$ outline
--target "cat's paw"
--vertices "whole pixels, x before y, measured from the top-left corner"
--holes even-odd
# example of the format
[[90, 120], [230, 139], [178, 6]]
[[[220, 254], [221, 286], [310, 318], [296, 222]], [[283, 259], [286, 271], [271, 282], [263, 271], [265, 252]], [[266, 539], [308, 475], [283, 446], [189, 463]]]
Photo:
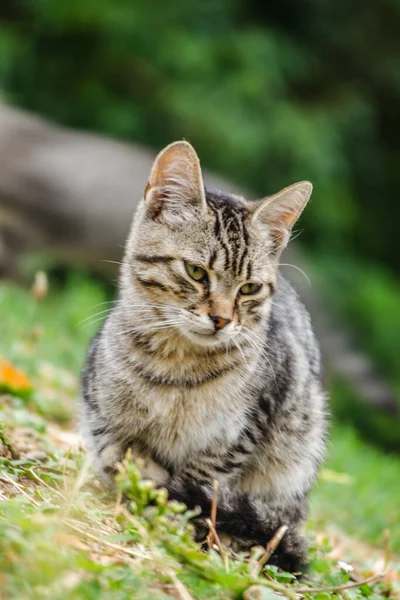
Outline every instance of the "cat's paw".
[[164, 486], [167, 482], [169, 478], [169, 474], [168, 471], [155, 462], [150, 458], [143, 458], [139, 463], [139, 468], [141, 475], [143, 479], [148, 479], [153, 480], [157, 487]]
[[306, 557], [308, 545], [306, 538], [300, 534], [294, 529], [287, 531], [287, 532], [274, 552], [268, 561], [268, 564], [273, 564], [278, 566], [283, 570], [290, 572], [299, 572], [304, 573], [307, 569], [307, 557]]

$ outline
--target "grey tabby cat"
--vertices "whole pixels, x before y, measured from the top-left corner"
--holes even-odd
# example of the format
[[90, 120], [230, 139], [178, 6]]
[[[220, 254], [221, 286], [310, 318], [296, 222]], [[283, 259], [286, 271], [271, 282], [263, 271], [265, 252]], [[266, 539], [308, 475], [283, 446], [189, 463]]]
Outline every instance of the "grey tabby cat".
[[279, 256], [289, 239], [291, 228], [311, 196], [312, 186], [307, 182], [297, 183], [264, 200], [250, 203], [237, 196], [205, 190], [198, 157], [190, 144], [176, 141], [157, 155], [142, 201], [134, 219], [121, 270], [119, 299], [91, 345], [84, 374], [81, 408], [81, 428], [99, 474], [110, 478], [129, 447], [143, 462], [143, 475], [168, 489], [170, 497], [183, 501], [190, 507], [201, 506], [203, 516], [209, 515], [213, 480], [219, 480], [217, 531], [250, 544], [265, 544], [283, 523], [290, 527], [271, 560], [289, 570], [305, 561], [306, 542], [296, 528], [306, 517], [307, 494], [323, 457], [326, 426], [325, 396], [320, 381], [319, 351], [306, 312], [294, 291], [279, 273]]

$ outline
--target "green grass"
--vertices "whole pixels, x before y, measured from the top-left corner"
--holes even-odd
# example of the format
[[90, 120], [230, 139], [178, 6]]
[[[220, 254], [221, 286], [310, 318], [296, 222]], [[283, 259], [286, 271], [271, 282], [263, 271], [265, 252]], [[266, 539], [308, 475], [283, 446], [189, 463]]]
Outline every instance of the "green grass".
[[399, 456], [386, 455], [377, 449], [360, 440], [352, 428], [338, 425], [333, 428], [328, 457], [325, 467], [335, 473], [344, 473], [350, 477], [341, 482], [339, 478], [335, 480], [326, 470], [322, 471], [320, 480], [312, 492], [312, 518], [323, 523], [334, 520], [336, 525], [349, 534], [377, 545], [382, 542], [382, 532], [386, 529], [390, 529], [393, 546], [396, 552], [400, 552], [400, 496], [399, 492], [400, 472], [400, 460]]
[[[6, 285], [0, 285], [0, 353], [30, 375], [34, 390], [29, 398], [0, 394], [0, 576], [0, 599], [40, 598], [89, 600], [101, 597], [116, 599], [209, 598], [271, 599], [283, 594], [294, 599], [295, 587], [343, 585], [350, 577], [338, 564], [337, 557], [351, 562], [360, 576], [368, 576], [374, 568], [374, 556], [382, 555], [384, 530], [389, 529], [394, 552], [400, 552], [398, 485], [400, 478], [400, 459], [380, 452], [359, 439], [351, 428], [337, 425], [333, 427], [328, 459], [319, 481], [312, 493], [309, 526], [311, 568], [305, 581], [299, 583], [288, 574], [278, 572], [270, 567], [259, 569], [260, 550], [251, 556], [235, 556], [228, 552], [225, 558], [216, 550], [205, 554], [192, 540], [187, 515], [179, 505], [166, 503], [165, 495], [139, 479], [136, 465], [126, 464], [118, 485], [133, 501], [130, 514], [117, 505], [114, 497], [108, 495], [90, 474], [83, 477], [85, 454], [76, 444], [72, 451], [75, 405], [79, 384], [79, 375], [88, 341], [98, 326], [97, 317], [89, 318], [110, 306], [102, 285], [75, 274], [63, 289], [51, 289], [48, 297], [40, 301], [24, 290]], [[348, 598], [368, 597], [372, 600], [391, 596], [387, 581], [346, 591]], [[327, 600], [334, 594], [323, 592], [305, 597]], [[399, 559], [393, 558], [391, 573]], [[335, 555], [328, 554], [332, 545]]]

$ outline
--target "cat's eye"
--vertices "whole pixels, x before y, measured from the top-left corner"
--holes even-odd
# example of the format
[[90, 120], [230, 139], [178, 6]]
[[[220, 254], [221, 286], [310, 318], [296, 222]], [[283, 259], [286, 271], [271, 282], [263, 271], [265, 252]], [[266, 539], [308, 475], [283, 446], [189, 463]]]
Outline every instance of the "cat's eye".
[[242, 295], [251, 295], [256, 293], [260, 291], [262, 285], [258, 283], [246, 283], [239, 290]]
[[207, 272], [203, 268], [199, 266], [189, 262], [185, 262], [185, 267], [187, 272], [191, 278], [199, 282], [204, 281], [207, 279]]

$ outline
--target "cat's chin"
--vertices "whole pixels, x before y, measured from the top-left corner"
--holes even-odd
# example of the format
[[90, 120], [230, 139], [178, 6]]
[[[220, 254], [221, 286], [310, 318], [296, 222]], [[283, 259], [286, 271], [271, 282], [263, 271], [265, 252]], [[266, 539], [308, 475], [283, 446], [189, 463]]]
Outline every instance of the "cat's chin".
[[218, 335], [212, 334], [205, 334], [187, 330], [182, 332], [188, 341], [189, 340], [192, 344], [199, 345], [205, 347], [215, 347], [219, 345], [223, 345], [226, 344], [227, 339], [222, 339]]

